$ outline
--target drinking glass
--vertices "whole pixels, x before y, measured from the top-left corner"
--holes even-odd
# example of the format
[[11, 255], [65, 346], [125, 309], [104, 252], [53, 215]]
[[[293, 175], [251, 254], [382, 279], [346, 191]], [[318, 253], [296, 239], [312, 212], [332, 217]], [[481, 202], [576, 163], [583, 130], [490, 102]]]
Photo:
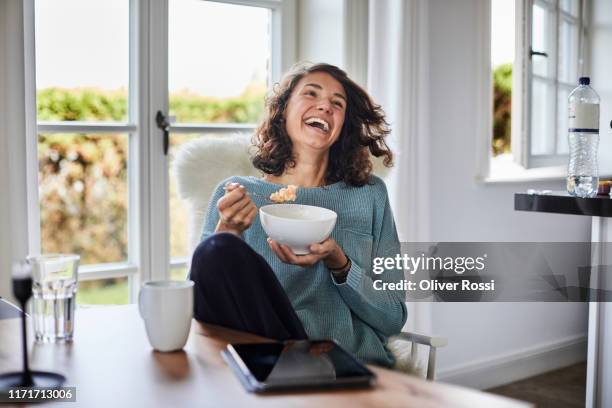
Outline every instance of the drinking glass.
[[34, 332], [35, 340], [41, 342], [72, 341], [74, 329], [74, 315], [78, 277], [79, 256], [70, 254], [45, 254], [47, 255], [29, 256], [26, 261], [31, 265], [33, 281], [32, 315], [34, 322]]

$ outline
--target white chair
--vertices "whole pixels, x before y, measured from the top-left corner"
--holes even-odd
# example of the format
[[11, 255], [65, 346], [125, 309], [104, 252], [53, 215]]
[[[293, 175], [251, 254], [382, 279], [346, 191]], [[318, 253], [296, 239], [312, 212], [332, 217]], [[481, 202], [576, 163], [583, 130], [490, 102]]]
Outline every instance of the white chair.
[[[249, 138], [241, 135], [225, 135], [227, 136], [203, 137], [186, 143], [178, 149], [172, 165], [179, 195], [184, 200], [188, 207], [188, 233], [191, 253], [198, 244], [209, 199], [216, 185], [222, 180], [233, 175], [252, 175], [257, 176], [261, 174], [250, 164], [249, 153], [250, 142]], [[396, 369], [405, 372], [425, 377], [429, 380], [435, 380], [436, 349], [445, 346], [447, 342], [446, 338], [428, 336], [407, 332], [403, 332], [389, 339], [388, 347], [397, 359]], [[417, 347], [418, 344], [429, 346], [428, 360], [426, 374], [419, 363]], [[382, 178], [386, 175], [386, 168], [379, 163], [375, 161], [374, 172]]]

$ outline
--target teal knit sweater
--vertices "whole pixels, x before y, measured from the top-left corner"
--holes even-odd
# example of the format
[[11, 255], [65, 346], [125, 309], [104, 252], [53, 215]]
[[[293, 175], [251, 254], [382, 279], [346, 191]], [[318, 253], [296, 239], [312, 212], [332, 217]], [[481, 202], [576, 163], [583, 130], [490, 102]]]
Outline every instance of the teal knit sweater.
[[[244, 240], [269, 263], [287, 294], [309, 337], [315, 339], [333, 339], [364, 361], [389, 366], [394, 365], [394, 358], [385, 346], [388, 337], [401, 331], [407, 315], [403, 291], [378, 291], [373, 288], [373, 280], [380, 279], [386, 282], [397, 282], [403, 279], [402, 271], [386, 271], [378, 276], [371, 273], [373, 257], [393, 257], [401, 251], [384, 181], [374, 176], [369, 183], [362, 187], [351, 187], [342, 182], [316, 188], [298, 188], [296, 203], [324, 207], [335, 211], [338, 216], [332, 236], [352, 261], [352, 266], [344, 283], [337, 283], [322, 261], [310, 267], [302, 267], [283, 263], [270, 249], [266, 240], [267, 236], [257, 216], [250, 228], [243, 233]], [[268, 182], [259, 178], [235, 176], [221, 182], [214, 191], [208, 207], [202, 239], [212, 235], [219, 219], [216, 203], [224, 193], [223, 185], [228, 182], [237, 182], [245, 186], [246, 190], [267, 197], [284, 186]], [[253, 202], [259, 207], [268, 203], [256, 195], [252, 195]]]

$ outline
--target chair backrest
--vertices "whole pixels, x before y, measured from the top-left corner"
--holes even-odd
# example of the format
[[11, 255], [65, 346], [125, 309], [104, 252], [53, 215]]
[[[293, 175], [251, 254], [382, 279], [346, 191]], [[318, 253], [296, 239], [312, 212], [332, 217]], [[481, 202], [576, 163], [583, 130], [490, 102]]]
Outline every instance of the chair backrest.
[[261, 174], [251, 165], [249, 155], [250, 137], [239, 134], [221, 136], [203, 137], [186, 143], [179, 148], [173, 162], [173, 172], [176, 179], [178, 194], [186, 203], [189, 209], [188, 220], [188, 231], [189, 253], [198, 245], [201, 234], [205, 215], [211, 195], [219, 182], [233, 175], [257, 175]]
[[[200, 240], [205, 215], [211, 195], [219, 182], [233, 175], [258, 176], [262, 174], [251, 165], [249, 150], [251, 145], [250, 136], [238, 134], [224, 136], [204, 137], [186, 143], [179, 148], [173, 162], [173, 172], [176, 179], [179, 196], [186, 202], [189, 209], [188, 230], [189, 254], [196, 247]], [[388, 169], [382, 165], [381, 160], [374, 159], [374, 173], [383, 178], [388, 174]]]

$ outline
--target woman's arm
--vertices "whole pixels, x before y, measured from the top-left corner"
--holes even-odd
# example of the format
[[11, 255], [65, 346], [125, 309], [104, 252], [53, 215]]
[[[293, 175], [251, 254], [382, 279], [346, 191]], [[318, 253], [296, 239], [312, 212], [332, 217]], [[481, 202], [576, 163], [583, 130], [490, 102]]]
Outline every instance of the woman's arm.
[[[385, 270], [382, 274], [376, 275], [371, 272], [371, 265], [360, 265], [357, 259], [351, 259], [351, 265], [344, 279], [341, 273], [332, 274], [332, 278], [343, 299], [355, 314], [361, 319], [385, 335], [389, 336], [400, 332], [407, 318], [407, 311], [405, 303], [405, 291], [392, 290], [377, 290], [373, 287], [375, 279], [384, 282], [401, 282], [404, 278], [403, 271], [399, 269]], [[383, 208], [374, 224], [375, 228], [372, 250], [372, 257], [365, 257], [370, 263], [374, 257], [395, 257], [400, 251], [400, 245], [388, 198], [384, 184], [381, 182], [374, 187], [381, 186], [380, 196], [384, 196], [384, 203], [379, 202], [379, 206]]]

